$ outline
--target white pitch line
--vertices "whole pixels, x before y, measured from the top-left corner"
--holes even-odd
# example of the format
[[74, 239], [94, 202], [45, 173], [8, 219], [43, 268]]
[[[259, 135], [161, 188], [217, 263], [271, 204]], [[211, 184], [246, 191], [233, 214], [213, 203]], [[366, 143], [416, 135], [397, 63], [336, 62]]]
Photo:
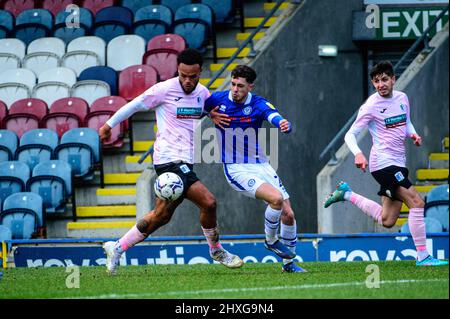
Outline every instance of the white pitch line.
[[[160, 293], [123, 294], [111, 294], [94, 296], [80, 297], [66, 297], [70, 299], [74, 298], [77, 299], [112, 299], [152, 297], [179, 295], [197, 295], [206, 294], [229, 293], [245, 292], [275, 290], [289, 290], [310, 289], [329, 288], [351, 286], [362, 286], [367, 284], [364, 282], [348, 282], [344, 283], [320, 284], [303, 285], [262, 287], [244, 288], [235, 288], [213, 289], [206, 290], [184, 291], [171, 291]], [[424, 279], [422, 280], [394, 280], [380, 281], [380, 285], [389, 284], [403, 284], [427, 282], [448, 282], [448, 279]]]

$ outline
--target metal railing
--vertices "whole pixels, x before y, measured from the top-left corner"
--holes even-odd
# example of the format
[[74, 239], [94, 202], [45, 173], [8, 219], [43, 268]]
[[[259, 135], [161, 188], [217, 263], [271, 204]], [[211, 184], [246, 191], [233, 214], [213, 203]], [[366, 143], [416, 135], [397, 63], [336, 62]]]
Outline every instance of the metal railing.
[[[250, 50], [249, 57], [255, 57], [257, 53], [254, 49], [253, 39], [258, 32], [262, 29], [267, 21], [273, 16], [283, 3], [286, 0], [277, 0], [276, 3], [269, 13], [268, 13], [257, 27], [253, 30], [249, 36], [239, 47], [215, 75], [211, 78], [205, 86], [209, 89], [210, 87], [220, 76], [228, 67], [235, 60], [245, 47], [250, 44]], [[139, 164], [142, 164], [146, 157], [153, 153], [153, 144], [140, 158], [138, 161]], [[290, 3], [295, 4], [299, 4], [304, 1], [295, 0]], [[241, 15], [244, 8], [241, 8]]]
[[[398, 62], [394, 65], [394, 74], [396, 74], [398, 70], [411, 54], [415, 51], [422, 41], [424, 42], [424, 48], [421, 53], [430, 53], [434, 48], [429, 46], [429, 33], [436, 25], [438, 21], [442, 19], [446, 12], [448, 12], [449, 7], [447, 6], [436, 18], [433, 22], [422, 34], [414, 43], [403, 55]], [[336, 155], [337, 143], [342, 139], [345, 134], [349, 129], [357, 117], [358, 112], [357, 110], [339, 131], [332, 140], [325, 148], [321, 153], [318, 160], [322, 160], [327, 153], [330, 153], [330, 159], [327, 165], [336, 165], [338, 161]]]

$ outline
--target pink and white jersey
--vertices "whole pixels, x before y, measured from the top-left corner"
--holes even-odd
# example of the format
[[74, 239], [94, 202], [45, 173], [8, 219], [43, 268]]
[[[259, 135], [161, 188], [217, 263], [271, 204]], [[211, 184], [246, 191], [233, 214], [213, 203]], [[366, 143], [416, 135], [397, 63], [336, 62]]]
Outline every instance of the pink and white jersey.
[[154, 164], [160, 164], [180, 160], [194, 164], [194, 131], [202, 115], [205, 101], [210, 94], [207, 88], [199, 83], [191, 94], [185, 94], [177, 77], [170, 79], [156, 84], [143, 93], [142, 98], [142, 103], [148, 109], [155, 109], [158, 130], [157, 131], [153, 157]]
[[179, 160], [194, 164], [194, 131], [203, 112], [205, 100], [210, 96], [208, 89], [200, 83], [196, 86], [195, 90], [189, 94], [184, 93], [178, 78], [176, 77], [156, 84], [117, 111], [106, 123], [112, 128], [139, 111], [154, 109], [156, 114], [157, 125], [158, 129], [154, 146], [153, 163], [157, 165]]
[[385, 98], [381, 96], [377, 92], [370, 96], [364, 104], [360, 108], [357, 118], [348, 132], [356, 136], [367, 126], [372, 137], [373, 144], [370, 152], [369, 167], [370, 172], [376, 171], [391, 165], [405, 167], [406, 159], [405, 138], [416, 132], [410, 121], [410, 107], [408, 99], [405, 93], [394, 90], [391, 98]]

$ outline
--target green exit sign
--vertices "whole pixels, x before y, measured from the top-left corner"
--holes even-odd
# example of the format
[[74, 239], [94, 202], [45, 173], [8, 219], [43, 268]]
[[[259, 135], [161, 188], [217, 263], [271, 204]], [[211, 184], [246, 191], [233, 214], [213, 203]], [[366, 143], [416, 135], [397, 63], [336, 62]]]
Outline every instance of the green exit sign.
[[[421, 7], [419, 8], [382, 8], [380, 14], [380, 26], [376, 32], [376, 38], [379, 40], [415, 39], [421, 36], [424, 31], [429, 27], [444, 8], [438, 7], [427, 8]], [[431, 36], [440, 31], [444, 25], [448, 22], [448, 12], [446, 12], [444, 16], [430, 32]]]

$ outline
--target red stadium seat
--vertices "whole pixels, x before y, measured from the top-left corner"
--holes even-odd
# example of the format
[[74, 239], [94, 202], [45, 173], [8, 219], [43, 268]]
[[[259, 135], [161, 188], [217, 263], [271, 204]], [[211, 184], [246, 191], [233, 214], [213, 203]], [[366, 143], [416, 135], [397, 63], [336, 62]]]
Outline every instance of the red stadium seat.
[[104, 8], [114, 6], [114, 0], [84, 0], [82, 6], [83, 7], [90, 10], [94, 15], [100, 10]]
[[8, 109], [6, 105], [6, 104], [1, 101], [0, 102], [0, 129], [4, 128], [3, 127], [3, 120], [8, 114]]
[[16, 17], [22, 12], [26, 10], [33, 9], [35, 8], [35, 1], [33, 0], [7, 0], [4, 4], [4, 9], [10, 12]]
[[[98, 131], [100, 127], [104, 125], [109, 118], [118, 110], [128, 102], [125, 99], [119, 96], [110, 96], [104, 97], [98, 99], [91, 105], [89, 114], [85, 118], [85, 122], [88, 127]], [[123, 146], [123, 139], [125, 131], [128, 130], [128, 121], [124, 121], [119, 125], [115, 127], [111, 130], [111, 138], [103, 143], [103, 147], [110, 147], [119, 148]]]
[[158, 71], [159, 79], [160, 81], [164, 81], [177, 75], [177, 55], [186, 48], [186, 43], [183, 37], [175, 34], [165, 34], [152, 38], [147, 45], [147, 51], [144, 55], [143, 60], [143, 64], [153, 66]]
[[61, 137], [67, 131], [73, 128], [84, 127], [84, 117], [88, 114], [89, 110], [89, 106], [87, 102], [81, 98], [73, 97], [65, 98], [57, 100], [51, 105], [49, 114], [46, 115], [42, 120], [42, 126], [49, 129], [54, 130]]
[[75, 0], [43, 0], [42, 4], [43, 8], [48, 10], [52, 13], [54, 17], [61, 11], [62, 11], [66, 10], [67, 6], [74, 3]]
[[5, 117], [4, 122], [4, 127], [9, 130], [14, 131], [19, 138], [26, 132], [30, 131], [30, 130], [39, 128], [42, 118], [46, 115], [48, 111], [47, 104], [42, 100], [34, 98], [29, 98], [23, 99], [17, 101], [12, 104], [9, 110], [9, 114]]
[[120, 72], [119, 79], [119, 95], [129, 101], [133, 99], [141, 94], [147, 89], [158, 82], [158, 77], [157, 70], [151, 66], [147, 65], [134, 65], [127, 68]]
[[181, 36], [177, 34], [162, 34], [164, 35], [159, 35], [154, 37], [148, 42], [147, 47], [147, 51], [155, 49], [172, 49], [178, 52], [184, 51], [183, 50], [187, 47], [185, 39]]

